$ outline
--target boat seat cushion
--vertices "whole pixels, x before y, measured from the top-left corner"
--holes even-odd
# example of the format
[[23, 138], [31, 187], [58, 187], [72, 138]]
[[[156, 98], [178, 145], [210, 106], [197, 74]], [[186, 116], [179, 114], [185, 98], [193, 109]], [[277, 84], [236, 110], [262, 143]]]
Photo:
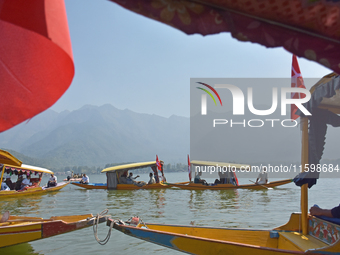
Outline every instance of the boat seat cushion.
[[321, 219], [324, 220], [331, 222], [335, 224], [340, 225], [340, 218], [334, 218], [323, 216], [316, 216], [316, 217]]

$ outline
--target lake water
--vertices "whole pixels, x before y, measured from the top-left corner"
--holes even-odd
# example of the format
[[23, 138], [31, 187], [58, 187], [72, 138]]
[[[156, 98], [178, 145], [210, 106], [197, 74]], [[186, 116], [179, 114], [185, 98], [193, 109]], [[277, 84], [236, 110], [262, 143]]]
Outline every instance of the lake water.
[[[195, 225], [204, 226], [250, 228], [270, 229], [283, 224], [287, 222], [291, 213], [300, 211], [300, 188], [291, 183], [272, 190], [263, 190], [255, 191], [249, 190], [199, 191], [179, 190], [175, 189], [123, 191], [113, 190], [86, 190], [70, 184], [60, 191], [45, 195], [31, 196], [24, 198], [9, 198], [0, 201], [0, 213], [8, 210], [14, 215], [22, 215], [48, 218], [52, 216], [83, 214], [91, 213], [96, 214], [107, 208], [113, 218], [126, 220], [135, 215], [140, 216], [144, 222], [187, 225], [193, 221]], [[0, 255], [11, 254], [102, 254], [184, 254], [179, 252], [125, 235], [113, 229], [110, 241], [104, 246], [98, 244], [95, 240], [92, 227], [41, 240], [0, 249]], [[318, 184], [309, 191], [309, 205], [318, 204], [322, 207], [331, 208], [339, 204], [339, 193], [338, 189], [339, 179], [319, 179]], [[187, 181], [187, 173], [166, 173], [167, 182]], [[91, 182], [106, 182], [106, 175], [89, 175]], [[104, 223], [99, 226], [99, 238], [103, 239], [106, 235], [109, 228]], [[148, 181], [148, 174], [141, 174], [139, 180]], [[251, 183], [246, 179], [239, 179], [240, 184]], [[48, 178], [44, 177], [42, 183], [46, 183]], [[58, 176], [59, 182], [65, 176]], [[269, 176], [269, 181], [275, 180]]]

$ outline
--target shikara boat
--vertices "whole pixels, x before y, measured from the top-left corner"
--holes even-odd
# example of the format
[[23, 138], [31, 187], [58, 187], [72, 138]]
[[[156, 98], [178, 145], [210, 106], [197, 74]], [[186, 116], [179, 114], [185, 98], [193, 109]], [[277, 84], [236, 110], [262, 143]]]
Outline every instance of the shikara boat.
[[282, 180], [270, 182], [266, 184], [254, 184], [256, 183], [250, 184], [239, 185], [227, 184], [205, 185], [196, 183], [178, 184], [173, 184], [169, 183], [168, 185], [172, 187], [189, 190], [218, 190], [239, 189], [252, 189], [256, 190], [263, 189], [268, 189], [290, 183], [294, 180], [291, 179], [284, 179], [286, 180]]
[[[255, 183], [239, 185], [237, 179], [235, 171], [242, 170], [251, 169], [250, 165], [230, 163], [217, 162], [201, 161], [192, 160], [190, 163], [190, 168], [194, 170], [197, 166], [199, 168], [203, 167], [204, 171], [208, 171], [207, 168], [214, 167], [214, 171], [216, 171], [217, 167], [221, 167], [220, 171], [224, 167], [226, 170], [226, 184], [219, 183], [215, 184], [210, 184], [206, 185], [201, 183], [188, 182], [184, 184], [174, 183], [167, 183], [170, 187], [174, 187], [182, 189], [191, 190], [217, 190], [240, 189], [252, 189], [256, 190], [261, 189], [269, 189], [292, 182], [292, 179], [287, 179], [276, 181], [271, 182], [264, 184], [257, 184]], [[233, 171], [227, 171], [228, 169]]]
[[[148, 189], [160, 189], [169, 188], [171, 187], [163, 182], [164, 181], [159, 180], [157, 169], [157, 161], [149, 161], [151, 162], [146, 162], [127, 164], [110, 167], [102, 170], [101, 173], [106, 173], [107, 177], [107, 183], [95, 183], [83, 184], [79, 182], [72, 182], [72, 184], [82, 188], [91, 189], [110, 189], [125, 190]], [[132, 184], [128, 184], [122, 183], [122, 175], [127, 176], [128, 171], [139, 169], [146, 168], [150, 166], [153, 171], [156, 181], [156, 183], [152, 184], [148, 184], [145, 182], [137, 182], [137, 181]], [[161, 169], [162, 176], [164, 176], [163, 167]]]
[[[315, 184], [319, 173], [305, 170], [293, 179], [297, 186], [301, 186], [301, 213], [292, 213], [289, 222], [271, 230], [241, 229], [169, 225], [144, 223], [139, 217], [134, 217], [127, 221], [108, 219], [107, 225], [131, 236], [150, 242], [190, 254], [232, 254], [236, 255], [253, 254], [325, 254], [340, 254], [340, 219], [324, 217], [316, 217], [308, 214], [308, 188]], [[311, 88], [312, 96], [310, 101], [304, 105], [313, 115], [308, 117], [300, 112], [302, 128], [302, 148], [301, 165], [306, 166], [313, 164], [319, 164], [323, 152], [324, 140], [328, 124], [335, 126], [340, 126], [340, 103], [340, 75], [332, 74], [323, 78]], [[323, 141], [318, 144], [314, 141]]]
[[43, 173], [49, 174], [53, 174], [53, 172], [47, 169], [39, 167], [22, 164], [23, 163], [8, 152], [0, 149], [0, 167], [1, 171], [0, 184], [3, 180], [5, 171], [15, 172], [19, 174], [28, 174], [31, 176], [30, 181], [32, 185], [23, 189], [15, 190], [16, 189], [8, 190], [0, 190], [0, 199], [3, 198], [29, 195], [40, 194], [51, 192], [58, 191], [70, 183], [68, 182], [61, 182], [56, 185], [58, 186], [50, 187], [41, 187], [40, 185]]
[[92, 226], [95, 220], [99, 220], [100, 223], [106, 221], [108, 218], [108, 216], [100, 216], [96, 218], [91, 214], [87, 214], [85, 215], [57, 216], [46, 219], [35, 217], [11, 216], [3, 222], [0, 221], [0, 248], [12, 245], [28, 242], [61, 234], [79, 229], [86, 227]]

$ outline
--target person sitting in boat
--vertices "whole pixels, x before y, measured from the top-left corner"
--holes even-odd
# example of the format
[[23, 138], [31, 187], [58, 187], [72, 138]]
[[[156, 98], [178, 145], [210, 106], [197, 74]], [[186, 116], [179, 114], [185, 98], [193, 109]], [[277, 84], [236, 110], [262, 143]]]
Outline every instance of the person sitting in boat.
[[20, 190], [21, 188], [21, 184], [23, 179], [23, 175], [18, 172], [19, 171], [14, 171], [15, 175], [19, 176], [18, 177], [17, 180], [15, 184], [15, 190]]
[[80, 183], [85, 184], [89, 184], [89, 178], [84, 172], [84, 174], [81, 181], [80, 182]]
[[133, 177], [133, 173], [131, 172], [130, 172], [128, 177], [127, 178], [127, 184], [133, 184], [136, 182], [134, 180], [139, 177], [141, 176], [137, 175], [136, 177]]
[[332, 218], [340, 218], [340, 205], [331, 209], [323, 209], [316, 205], [314, 205], [314, 206], [310, 208], [310, 214], [314, 216], [324, 216]]
[[122, 173], [121, 173], [119, 177], [119, 184], [127, 184], [127, 171], [126, 171]]
[[207, 182], [203, 179], [201, 179], [202, 172], [198, 172], [198, 175], [197, 173], [194, 179], [194, 183], [200, 183], [206, 185], [207, 185]]
[[10, 189], [6, 183], [5, 181], [4, 183], [4, 179], [1, 184], [1, 190], [4, 190], [9, 191]]
[[24, 188], [32, 186], [32, 184], [30, 180], [30, 175], [27, 175], [25, 179], [24, 178], [21, 184], [21, 189], [25, 189]]
[[7, 168], [6, 173], [4, 176], [5, 182], [10, 189], [11, 189], [15, 188], [12, 186], [14, 186], [11, 180], [11, 171], [12, 170], [8, 169]]
[[262, 166], [262, 171], [258, 176], [255, 183], [258, 184], [267, 184], [268, 182], [267, 168], [264, 166], [263, 168]]
[[51, 176], [48, 182], [47, 187], [52, 187], [57, 186], [57, 178], [58, 177], [54, 176], [54, 174], [51, 174]]
[[155, 178], [154, 178], [152, 173], [150, 173], [149, 176], [150, 176], [150, 180], [149, 180], [148, 184], [155, 184], [156, 182]]

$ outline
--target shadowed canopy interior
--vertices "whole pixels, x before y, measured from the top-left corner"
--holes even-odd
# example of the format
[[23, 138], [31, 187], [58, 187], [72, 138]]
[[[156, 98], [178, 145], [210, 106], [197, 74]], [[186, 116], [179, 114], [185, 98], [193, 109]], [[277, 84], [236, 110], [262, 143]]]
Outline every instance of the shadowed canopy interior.
[[[308, 111], [313, 115], [309, 117], [309, 124], [308, 137], [309, 147], [308, 154], [309, 156], [308, 161], [309, 165], [317, 166], [319, 164], [323, 154], [327, 129], [327, 125], [330, 125], [334, 127], [340, 127], [340, 116], [336, 115], [340, 113], [340, 95], [339, 91], [340, 87], [340, 76], [333, 73], [324, 77], [316, 84], [312, 87], [311, 92], [312, 92], [311, 99], [304, 105]], [[294, 181], [299, 187], [307, 182], [309, 188], [313, 186], [318, 178], [320, 173], [318, 171], [304, 172], [295, 177]], [[301, 116], [305, 116], [298, 110], [297, 113]]]

